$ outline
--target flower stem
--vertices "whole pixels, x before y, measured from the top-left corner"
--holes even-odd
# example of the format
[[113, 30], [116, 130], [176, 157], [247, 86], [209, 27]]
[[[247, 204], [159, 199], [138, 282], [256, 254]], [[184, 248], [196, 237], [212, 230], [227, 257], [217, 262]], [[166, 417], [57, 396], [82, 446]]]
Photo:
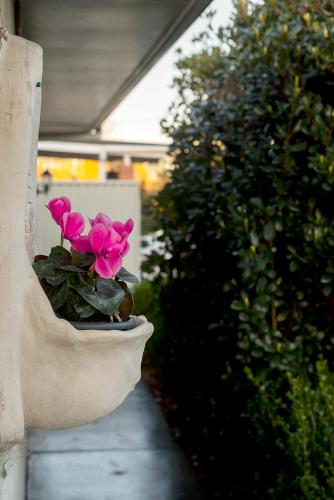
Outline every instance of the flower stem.
[[71, 249], [72, 264], [75, 265], [76, 265], [77, 257], [77, 253]]
[[61, 233], [60, 246], [63, 247], [64, 245], [64, 237], [63, 233]]
[[79, 279], [81, 282], [83, 284], [88, 287], [90, 287], [90, 286], [85, 280], [82, 275], [82, 273], [78, 273]]

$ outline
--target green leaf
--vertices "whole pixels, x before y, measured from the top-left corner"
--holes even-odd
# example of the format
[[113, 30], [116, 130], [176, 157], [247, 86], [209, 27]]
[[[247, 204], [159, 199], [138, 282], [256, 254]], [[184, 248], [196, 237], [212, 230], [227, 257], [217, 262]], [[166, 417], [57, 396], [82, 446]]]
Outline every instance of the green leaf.
[[[58, 270], [57, 262], [61, 259], [64, 259], [64, 253], [60, 254], [59, 249], [67, 251], [61, 247], [54, 247], [51, 251], [49, 258], [44, 258], [44, 256], [37, 256], [37, 258], [33, 264], [33, 267], [39, 279], [40, 280], [45, 279], [50, 285], [55, 286], [60, 284], [66, 280], [66, 273], [62, 270]], [[68, 256], [65, 257], [68, 258]]]
[[250, 238], [251, 242], [254, 246], [258, 246], [259, 242], [259, 239], [257, 234], [253, 231], [251, 231], [250, 234]]
[[91, 305], [97, 310], [104, 314], [109, 316], [115, 313], [118, 309], [119, 304], [123, 300], [125, 293], [121, 287], [114, 280], [110, 280], [100, 279], [97, 283], [97, 291], [89, 287], [79, 287], [76, 289], [79, 294], [87, 303]]
[[66, 281], [63, 282], [63, 283], [58, 286], [54, 287], [47, 288], [46, 292], [50, 302], [54, 311], [56, 311], [62, 307], [65, 303], [68, 295], [68, 285]]
[[72, 265], [66, 265], [64, 266], [57, 266], [57, 268], [68, 272], [74, 272], [85, 273], [86, 271], [76, 266]]
[[305, 142], [301, 143], [295, 144], [294, 145], [290, 145], [289, 148], [290, 152], [300, 152], [304, 151], [307, 147], [307, 143]]
[[298, 266], [296, 262], [295, 261], [291, 261], [289, 265], [289, 268], [291, 272], [295, 272], [297, 270]]
[[60, 310], [58, 310], [58, 314], [62, 317], [70, 321], [78, 321], [80, 320], [80, 316], [75, 312], [74, 308], [74, 304], [80, 302], [78, 301], [83, 300], [79, 295], [78, 295], [70, 289], [69, 288], [66, 301]]
[[40, 255], [36, 255], [34, 258], [34, 263], [44, 260], [46, 260], [49, 258], [45, 255], [38, 254]]
[[117, 274], [117, 278], [118, 278], [123, 281], [130, 283], [134, 283], [137, 284], [138, 282], [138, 281], [137, 277], [132, 274], [122, 267], [118, 273]]
[[134, 300], [132, 295], [128, 289], [127, 285], [126, 283], [121, 281], [119, 283], [125, 293], [125, 295], [123, 299], [118, 308], [118, 310], [119, 314], [122, 319], [123, 320], [127, 320], [132, 313], [133, 313], [134, 307]]
[[264, 237], [266, 241], [271, 241], [274, 239], [275, 235], [275, 228], [273, 224], [274, 223], [268, 222], [264, 227]]
[[86, 301], [81, 300], [77, 302], [79, 303], [73, 304], [73, 307], [76, 313], [83, 319], [85, 319], [91, 317], [95, 312], [95, 311], [94, 307], [87, 303]]
[[244, 302], [242, 302], [238, 300], [234, 300], [231, 304], [231, 309], [238, 311], [240, 311], [244, 309], [245, 307], [243, 303]]
[[[78, 273], [67, 273], [67, 280], [69, 287], [75, 289], [82, 286], [82, 282], [79, 277]], [[93, 284], [92, 285], [93, 287]]]
[[72, 304], [67, 300], [64, 305], [59, 311], [58, 309], [58, 315], [59, 313], [60, 317], [64, 318], [69, 321], [80, 321], [80, 317], [75, 311], [73, 308]]
[[35, 272], [39, 279], [40, 281], [44, 278], [49, 275], [53, 275], [55, 271], [54, 265], [50, 263], [47, 259], [42, 259], [44, 260], [40, 260], [33, 263], [32, 266]]
[[263, 203], [261, 198], [257, 197], [253, 197], [249, 199], [250, 203], [254, 205], [254, 206], [258, 208], [262, 208], [263, 207]]
[[284, 311], [286, 312], [282, 312], [277, 315], [277, 323], [280, 322], [285, 321], [289, 314], [289, 311]]
[[47, 274], [45, 277], [46, 281], [51, 285], [54, 286], [58, 285], [66, 280], [67, 274], [66, 276], [66, 272], [56, 269], [54, 269], [53, 273]]
[[64, 248], [60, 246], [56, 246], [51, 249], [50, 255], [48, 260], [57, 267], [62, 266], [70, 265], [72, 262], [72, 257], [69, 251]]
[[238, 318], [239, 316], [240, 321], [245, 322], [249, 321], [249, 317], [246, 313], [242, 312], [240, 312]]
[[74, 261], [77, 266], [81, 268], [85, 268], [89, 267], [94, 263], [96, 258], [94, 254], [88, 253], [82, 253], [74, 252], [72, 253], [76, 256], [75, 257]]
[[97, 282], [97, 289], [98, 293], [111, 294], [112, 294], [113, 300], [116, 305], [116, 311], [119, 304], [120, 304], [124, 297], [125, 293], [123, 289], [118, 282], [112, 279], [106, 279], [100, 278]]
[[257, 283], [256, 288], [257, 293], [260, 293], [264, 291], [267, 285], [267, 280], [264, 276], [260, 277]]
[[330, 283], [334, 280], [333, 279], [331, 276], [325, 275], [321, 277], [321, 283], [326, 284]]

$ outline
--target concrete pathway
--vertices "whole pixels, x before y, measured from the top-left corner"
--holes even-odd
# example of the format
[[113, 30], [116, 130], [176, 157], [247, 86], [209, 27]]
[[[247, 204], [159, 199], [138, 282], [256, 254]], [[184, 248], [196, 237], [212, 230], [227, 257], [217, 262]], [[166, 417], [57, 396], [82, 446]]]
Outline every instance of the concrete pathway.
[[145, 384], [141, 382], [120, 408], [110, 416], [96, 423], [72, 430], [51, 432], [28, 458], [27, 500], [199, 500], [200, 496], [196, 482], [182, 453], [173, 442], [161, 411]]

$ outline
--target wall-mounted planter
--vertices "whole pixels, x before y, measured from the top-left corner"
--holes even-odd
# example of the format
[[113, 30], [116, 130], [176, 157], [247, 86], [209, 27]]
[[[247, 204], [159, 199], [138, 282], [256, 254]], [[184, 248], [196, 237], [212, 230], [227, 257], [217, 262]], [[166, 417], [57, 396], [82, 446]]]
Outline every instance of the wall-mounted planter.
[[22, 385], [26, 426], [49, 430], [66, 428], [84, 424], [108, 414], [121, 403], [140, 378], [141, 361], [144, 347], [153, 330], [153, 326], [142, 317], [140, 324], [129, 330], [92, 330], [78, 331], [67, 321], [55, 317], [48, 300], [41, 288], [35, 274], [31, 270], [30, 277], [31, 288], [28, 297], [28, 309], [30, 313], [30, 325], [27, 325], [24, 340], [24, 355]]
[[0, 197], [1, 201], [0, 222], [0, 357], [0, 450], [23, 440], [25, 427], [37, 427], [45, 430], [62, 429], [85, 424], [108, 414], [121, 403], [139, 379], [142, 355], [145, 344], [153, 331], [153, 326], [141, 317], [141, 323], [129, 330], [101, 330], [95, 329], [80, 331], [68, 322], [56, 317], [46, 296], [32, 268], [25, 249], [25, 216], [28, 178], [31, 165], [35, 163], [40, 109], [42, 70], [42, 52], [40, 47], [19, 37], [9, 36], [0, 49]]

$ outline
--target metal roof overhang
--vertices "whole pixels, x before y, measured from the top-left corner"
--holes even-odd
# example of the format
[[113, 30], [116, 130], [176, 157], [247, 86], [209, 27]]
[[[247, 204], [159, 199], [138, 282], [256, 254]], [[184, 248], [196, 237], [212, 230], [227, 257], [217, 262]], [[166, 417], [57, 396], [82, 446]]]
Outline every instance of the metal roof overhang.
[[20, 20], [21, 34], [26, 38], [36, 42], [42, 46], [44, 53], [43, 96], [40, 135], [44, 138], [53, 138], [69, 136], [79, 136], [87, 134], [93, 129], [98, 129], [103, 121], [166, 51], [192, 23], [210, 2], [210, 0], [21, 0]]

